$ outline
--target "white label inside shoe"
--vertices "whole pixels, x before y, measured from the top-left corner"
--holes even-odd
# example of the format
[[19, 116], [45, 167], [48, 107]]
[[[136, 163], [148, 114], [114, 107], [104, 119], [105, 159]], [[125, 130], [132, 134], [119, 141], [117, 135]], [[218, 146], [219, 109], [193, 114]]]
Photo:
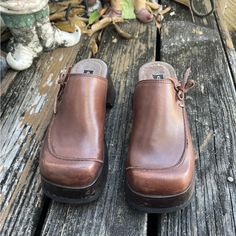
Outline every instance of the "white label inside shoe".
[[153, 79], [157, 80], [161, 80], [164, 79], [164, 75], [162, 74], [154, 74], [152, 75]]
[[84, 74], [93, 74], [94, 71], [92, 70], [84, 70]]

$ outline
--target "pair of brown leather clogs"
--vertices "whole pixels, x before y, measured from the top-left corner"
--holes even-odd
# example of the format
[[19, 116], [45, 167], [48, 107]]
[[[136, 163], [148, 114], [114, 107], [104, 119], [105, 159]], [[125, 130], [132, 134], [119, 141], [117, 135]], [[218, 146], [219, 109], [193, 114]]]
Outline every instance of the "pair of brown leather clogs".
[[[184, 101], [184, 93], [193, 85], [193, 81], [187, 81], [187, 74], [182, 85], [177, 79], [174, 69], [169, 64], [162, 62], [152, 62], [141, 66], [139, 73], [139, 81], [136, 86], [133, 100], [134, 114], [133, 124], [126, 171], [126, 195], [128, 203], [135, 208], [147, 212], [167, 212], [182, 208], [190, 201], [194, 186], [194, 154]], [[104, 137], [104, 132], [106, 104], [112, 106], [115, 99], [115, 91], [108, 74], [107, 65], [100, 59], [86, 59], [75, 64], [69, 72], [61, 75], [59, 80], [60, 88], [56, 101], [54, 115], [47, 132], [40, 158], [40, 167], [43, 192], [49, 197], [56, 201], [68, 203], [85, 203], [93, 201], [99, 197], [106, 181], [108, 166], [108, 159]]]

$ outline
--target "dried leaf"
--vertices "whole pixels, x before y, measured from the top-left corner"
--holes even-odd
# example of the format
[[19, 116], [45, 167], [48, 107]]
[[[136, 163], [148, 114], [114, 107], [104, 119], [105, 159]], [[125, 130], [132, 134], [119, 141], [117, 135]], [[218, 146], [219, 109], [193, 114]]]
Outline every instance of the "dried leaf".
[[90, 46], [90, 47], [92, 51], [92, 55], [95, 56], [97, 54], [98, 50], [98, 46], [96, 42], [96, 39], [94, 38], [91, 43]]
[[74, 23], [70, 21], [65, 21], [61, 22], [56, 22], [55, 25], [56, 27], [63, 31], [69, 32], [73, 33], [71, 32], [75, 32], [76, 28]]
[[114, 23], [113, 24], [116, 30], [120, 36], [126, 39], [130, 39], [134, 38], [134, 36], [127, 32], [122, 29], [121, 28], [118, 24]]
[[97, 24], [93, 24], [91, 28], [93, 30], [100, 28], [100, 29], [103, 28], [108, 25], [112, 22], [115, 23], [119, 22], [123, 22], [123, 19], [120, 17], [107, 17], [105, 18], [104, 18], [96, 23]]
[[146, 6], [148, 6], [152, 9], [154, 10], [158, 10], [159, 9], [161, 5], [158, 4], [153, 2], [146, 1]]
[[157, 20], [155, 21], [157, 29], [160, 30], [161, 26], [161, 23], [159, 19], [155, 19]]
[[73, 16], [75, 17], [70, 17], [69, 20], [73, 23], [81, 28], [86, 28], [86, 26], [87, 26], [85, 22], [81, 20], [78, 16]]
[[[49, 16], [50, 21], [54, 21], [63, 19], [64, 17], [65, 19], [66, 11], [61, 11], [63, 12], [57, 12]], [[68, 16], [71, 17], [85, 13], [85, 9], [80, 7], [78, 7], [73, 9], [69, 12]]]
[[92, 12], [89, 17], [89, 25], [93, 24], [95, 22], [100, 18], [100, 15], [98, 10], [97, 10], [93, 12]]
[[162, 6], [157, 10], [153, 10], [153, 12], [152, 12], [155, 17], [156, 17], [161, 14], [160, 13], [162, 10]]
[[101, 31], [100, 31], [97, 38], [98, 42], [101, 42], [101, 40], [103, 32]]
[[59, 20], [65, 17], [65, 12], [64, 11], [62, 12], [58, 12], [53, 14], [49, 16], [50, 21], [54, 21]]
[[56, 3], [49, 3], [50, 14], [56, 13], [57, 12], [61, 12], [67, 9], [67, 6], [63, 6], [59, 5]]
[[167, 13], [171, 10], [171, 7], [169, 6], [167, 7], [163, 10], [158, 13], [161, 15], [163, 15]]
[[91, 29], [87, 31], [87, 33], [90, 37], [91, 36], [96, 32], [106, 27], [113, 22], [113, 23], [122, 22], [123, 22], [123, 19], [120, 17], [108, 17], [104, 18], [91, 26]]
[[76, 16], [78, 19], [84, 22], [88, 22], [88, 18], [83, 17], [79, 16]]
[[78, 8], [74, 8], [69, 12], [69, 16], [72, 17], [76, 15], [80, 15], [85, 13], [85, 8], [81, 7], [76, 7]]
[[146, 5], [146, 9], [151, 13], [153, 12], [152, 8], [150, 6]]
[[85, 22], [81, 20], [78, 16], [76, 16], [69, 18], [69, 19], [72, 24], [73, 26], [73, 24], [77, 26], [79, 26], [80, 30], [81, 28], [82, 33], [86, 33], [87, 31], [87, 26]]
[[108, 7], [105, 7], [99, 10], [100, 17], [101, 16], [103, 16], [107, 11]]

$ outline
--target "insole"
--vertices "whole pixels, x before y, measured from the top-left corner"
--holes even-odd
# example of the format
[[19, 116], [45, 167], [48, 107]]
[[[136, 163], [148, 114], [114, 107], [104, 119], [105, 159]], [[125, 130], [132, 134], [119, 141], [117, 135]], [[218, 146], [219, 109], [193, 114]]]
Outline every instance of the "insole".
[[89, 59], [85, 59], [80, 61], [73, 66], [70, 72], [72, 74], [86, 74], [103, 77], [103, 78], [107, 78], [107, 73], [108, 71], [107, 66], [105, 62], [99, 59], [96, 59], [93, 58]]
[[169, 64], [164, 62], [156, 61], [157, 62], [152, 62], [144, 64], [140, 69], [139, 72], [139, 81], [144, 80], [160, 80], [165, 79], [169, 77], [176, 78], [176, 74], [174, 68]]

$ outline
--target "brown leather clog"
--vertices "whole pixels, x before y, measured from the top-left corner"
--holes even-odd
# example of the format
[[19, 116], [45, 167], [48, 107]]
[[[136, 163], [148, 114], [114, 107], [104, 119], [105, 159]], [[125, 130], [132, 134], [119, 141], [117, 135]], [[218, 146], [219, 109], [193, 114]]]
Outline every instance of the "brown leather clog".
[[104, 130], [106, 107], [107, 100], [112, 105], [114, 101], [115, 91], [108, 77], [107, 66], [104, 62], [98, 59], [87, 59], [81, 61], [74, 65], [69, 73], [61, 77], [59, 81], [60, 87], [55, 108], [55, 113], [48, 129], [41, 152], [40, 161], [40, 168], [43, 192], [49, 197], [56, 201], [68, 203], [86, 203], [94, 200], [98, 198], [105, 183], [108, 167], [108, 159], [106, 151], [106, 145], [104, 141]]
[[134, 116], [126, 170], [127, 180], [127, 192], [126, 192], [128, 203], [135, 208], [147, 212], [160, 213], [173, 211], [177, 209], [185, 207], [190, 201], [194, 187], [194, 176], [195, 156], [188, 124], [184, 101], [184, 93], [195, 83], [192, 81], [187, 81], [187, 74], [185, 77], [185, 81], [182, 85], [177, 79], [173, 67], [166, 63], [160, 62], [152, 62], [144, 65], [140, 68], [139, 75], [139, 81], [136, 86], [134, 95], [133, 106]]

